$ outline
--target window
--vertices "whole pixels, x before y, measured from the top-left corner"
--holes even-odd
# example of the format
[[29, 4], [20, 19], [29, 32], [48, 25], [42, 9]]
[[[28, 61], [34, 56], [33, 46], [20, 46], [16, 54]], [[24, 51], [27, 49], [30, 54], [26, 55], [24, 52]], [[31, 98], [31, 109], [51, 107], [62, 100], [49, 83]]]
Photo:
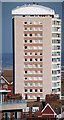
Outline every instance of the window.
[[57, 87], [57, 83], [52, 83], [52, 87]]
[[42, 49], [43, 47], [42, 46], [38, 46], [38, 49]]
[[25, 83], [25, 86], [27, 86], [27, 83]]
[[8, 89], [8, 86], [6, 84], [2, 87]]
[[56, 56], [57, 54], [57, 52], [52, 52], [52, 56]]
[[52, 89], [52, 92], [57, 92], [57, 89]]
[[57, 62], [57, 58], [52, 58], [52, 62]]
[[29, 15], [32, 17], [34, 17], [34, 15]]
[[38, 28], [36, 27], [33, 29], [38, 30]]
[[35, 67], [38, 67], [37, 63], [36, 65], [35, 63]]
[[27, 55], [27, 53], [24, 54]]
[[[35, 21], [34, 24], [38, 24], [38, 21]], [[39, 15], [34, 15], [37, 17]]]
[[53, 43], [60, 43], [60, 40], [59, 39], [55, 40], [57, 39], [53, 39], [52, 42]]
[[39, 86], [42, 86], [42, 83], [39, 83]]
[[32, 22], [29, 23], [32, 24]]
[[24, 34], [24, 36], [27, 36], [27, 34]]
[[25, 92], [27, 92], [27, 89], [25, 89]]
[[32, 83], [30, 83], [30, 86], [32, 86]]
[[30, 89], [30, 92], [32, 92], [32, 89]]
[[29, 54], [32, 55], [32, 53]]
[[27, 80], [27, 77], [25, 77], [25, 80]]
[[25, 43], [27, 43], [27, 40], [25, 40]]
[[27, 30], [27, 28], [24, 29]]
[[42, 36], [42, 33], [39, 35]]
[[35, 86], [38, 86], [38, 83], [34, 83]]
[[38, 77], [34, 77], [34, 80], [38, 80]]
[[0, 83], [4, 83], [4, 80], [2, 79], [1, 78]]
[[37, 55], [37, 53], [34, 54]]
[[42, 77], [39, 77], [39, 80], [42, 80]]
[[34, 60], [37, 61], [37, 59]]
[[37, 46], [33, 46], [34, 49], [38, 49], [38, 47]]
[[29, 29], [32, 30], [32, 28]]
[[57, 90], [59, 93], [60, 89], [60, 88], [58, 88]]
[[35, 43], [38, 43], [38, 40], [34, 40]]
[[27, 73], [27, 71], [24, 72]]
[[57, 73], [60, 74], [60, 70], [57, 70]]
[[52, 33], [52, 37], [60, 37], [62, 36], [58, 33]]
[[37, 71], [34, 72], [37, 73]]
[[60, 68], [60, 64], [57, 64], [57, 68]]
[[53, 21], [53, 24], [56, 25], [60, 25], [61, 23], [61, 21]]
[[42, 24], [42, 22], [38, 22], [41, 24]]
[[40, 89], [40, 92], [42, 92], [42, 89]]
[[27, 49], [27, 46], [25, 46], [25, 49]]
[[31, 95], [28, 97], [33, 98], [33, 96]]
[[29, 67], [32, 68], [34, 66], [31, 64], [29, 64]]
[[42, 55], [42, 53], [39, 54]]
[[60, 88], [56, 88], [58, 89], [52, 89], [52, 92], [59, 92], [60, 90]]
[[42, 27], [38, 28], [41, 30], [42, 30]]
[[42, 61], [42, 59], [39, 60]]
[[33, 80], [33, 77], [30, 77], [27, 79], [32, 80]]
[[58, 63], [60, 60], [60, 58], [57, 58]]
[[24, 68], [25, 66], [27, 69], [28, 65], [29, 64], [24, 64]]
[[37, 33], [35, 33], [35, 36], [37, 36]]
[[24, 60], [27, 61], [27, 59]]
[[28, 71], [29, 74], [33, 74], [33, 71]]
[[44, 41], [40, 40], [40, 44], [41, 43]]
[[42, 73], [42, 71], [39, 72]]
[[25, 15], [22, 16], [25, 17]]
[[55, 69], [57, 69], [57, 64], [52, 64], [52, 68]]
[[32, 59], [29, 60], [32, 61]]
[[29, 35], [32, 36], [32, 34]]
[[57, 74], [57, 70], [54, 70], [53, 72], [52, 70], [52, 74]]
[[24, 22], [24, 24], [27, 24], [27, 22]]
[[42, 67], [42, 65], [39, 66]]
[[35, 92], [37, 92], [37, 89], [35, 89]]
[[57, 80], [57, 76], [53, 76], [52, 79], [53, 81]]
[[32, 43], [32, 40], [30, 40], [30, 43]]
[[33, 49], [33, 46], [28, 46], [28, 49]]
[[52, 46], [52, 50], [59, 50], [60, 48], [60, 46]]

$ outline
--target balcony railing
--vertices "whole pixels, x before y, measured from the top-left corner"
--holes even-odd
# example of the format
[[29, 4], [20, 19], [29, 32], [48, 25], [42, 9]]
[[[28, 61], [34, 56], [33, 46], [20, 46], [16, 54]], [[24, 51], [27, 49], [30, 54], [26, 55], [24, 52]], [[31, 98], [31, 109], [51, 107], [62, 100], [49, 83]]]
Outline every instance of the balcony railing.
[[27, 102], [24, 100], [7, 100], [9, 101], [0, 102], [0, 104], [23, 104]]

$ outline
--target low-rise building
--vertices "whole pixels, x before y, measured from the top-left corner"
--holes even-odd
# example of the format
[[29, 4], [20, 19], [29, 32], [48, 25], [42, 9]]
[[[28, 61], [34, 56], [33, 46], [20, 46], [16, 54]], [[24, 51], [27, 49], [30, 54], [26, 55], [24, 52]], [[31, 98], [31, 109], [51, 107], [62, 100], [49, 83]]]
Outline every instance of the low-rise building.
[[26, 101], [22, 99], [14, 99], [16, 100], [12, 99], [12, 96], [11, 99], [5, 99], [5, 94], [6, 96], [8, 92], [9, 94], [10, 90], [0, 90], [0, 118], [3, 119], [1, 118], [6, 118], [6, 119], [7, 120], [7, 118], [8, 118], [12, 119], [10, 118], [17, 118], [15, 119], [23, 117], [22, 116], [22, 109], [25, 109], [27, 106]]
[[6, 89], [7, 90], [11, 90], [12, 93], [13, 91], [13, 82], [9, 82], [5, 77], [1, 76], [0, 77], [0, 89], [2, 90]]

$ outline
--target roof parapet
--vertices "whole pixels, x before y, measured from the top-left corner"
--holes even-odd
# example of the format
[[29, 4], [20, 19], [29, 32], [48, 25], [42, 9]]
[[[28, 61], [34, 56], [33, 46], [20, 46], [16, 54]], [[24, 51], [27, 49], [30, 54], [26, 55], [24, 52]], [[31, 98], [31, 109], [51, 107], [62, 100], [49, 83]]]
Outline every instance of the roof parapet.
[[54, 15], [55, 13], [53, 9], [40, 5], [39, 6], [36, 2], [36, 4], [34, 3], [32, 4], [25, 4], [22, 6], [18, 6], [14, 9], [12, 11], [12, 15], [40, 15], [38, 14], [42, 15], [46, 15], [44, 14], [49, 15]]

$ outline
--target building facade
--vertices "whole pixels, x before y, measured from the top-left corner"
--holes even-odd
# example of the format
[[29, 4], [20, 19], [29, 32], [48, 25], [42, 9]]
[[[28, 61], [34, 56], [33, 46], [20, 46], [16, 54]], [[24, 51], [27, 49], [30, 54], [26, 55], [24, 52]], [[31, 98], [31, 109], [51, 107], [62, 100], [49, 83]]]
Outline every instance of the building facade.
[[57, 94], [61, 95], [61, 19], [60, 19], [58, 14], [55, 13], [55, 11], [49, 8], [42, 6], [34, 4], [28, 4], [30, 5], [25, 5], [12, 10], [13, 31], [13, 39], [14, 47], [13, 45], [14, 51], [14, 87], [15, 93], [22, 93], [22, 95], [25, 99], [26, 96], [28, 99], [35, 99], [38, 97], [42, 98], [40, 99], [45, 99], [46, 94], [54, 93]]

